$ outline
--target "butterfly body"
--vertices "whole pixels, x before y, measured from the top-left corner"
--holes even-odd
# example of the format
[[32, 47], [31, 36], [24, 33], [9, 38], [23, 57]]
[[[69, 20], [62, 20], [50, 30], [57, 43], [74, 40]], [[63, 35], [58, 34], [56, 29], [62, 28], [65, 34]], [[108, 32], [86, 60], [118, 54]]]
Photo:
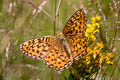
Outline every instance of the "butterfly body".
[[45, 64], [50, 68], [52, 68], [52, 67], [57, 69], [58, 71], [62, 71], [67, 68], [72, 64], [73, 60], [73, 59], [77, 60], [83, 56], [83, 55], [87, 53], [86, 48], [87, 48], [86, 45], [86, 39], [85, 35], [86, 27], [86, 18], [85, 14], [83, 10], [79, 10], [73, 14], [68, 21], [65, 26], [64, 31], [63, 29], [63, 34], [60, 36], [45, 36], [35, 39], [30, 40], [20, 45], [21, 50], [22, 50], [25, 55], [30, 56], [33, 58], [39, 59], [40, 60], [44, 60]]

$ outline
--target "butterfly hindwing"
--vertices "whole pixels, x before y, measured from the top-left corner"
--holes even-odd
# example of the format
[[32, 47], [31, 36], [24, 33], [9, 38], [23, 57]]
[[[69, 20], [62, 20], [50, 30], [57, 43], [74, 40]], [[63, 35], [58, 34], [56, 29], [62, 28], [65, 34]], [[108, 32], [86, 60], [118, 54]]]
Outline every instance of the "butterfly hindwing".
[[62, 47], [60, 47], [58, 46], [62, 43], [56, 43], [54, 47], [53, 46], [51, 50], [50, 48], [49, 54], [45, 57], [45, 63], [48, 67], [52, 68], [53, 67], [57, 69], [58, 71], [62, 71], [67, 68], [72, 64], [72, 59], [73, 61], [72, 55], [68, 56], [67, 54], [68, 54], [65, 50], [64, 46], [62, 44]]
[[74, 37], [69, 39], [71, 41], [71, 45], [72, 55], [75, 59], [76, 60], [77, 60], [87, 53], [86, 39], [85, 37], [81, 37], [83, 38], [79, 37], [80, 38], [77, 37], [78, 38]]

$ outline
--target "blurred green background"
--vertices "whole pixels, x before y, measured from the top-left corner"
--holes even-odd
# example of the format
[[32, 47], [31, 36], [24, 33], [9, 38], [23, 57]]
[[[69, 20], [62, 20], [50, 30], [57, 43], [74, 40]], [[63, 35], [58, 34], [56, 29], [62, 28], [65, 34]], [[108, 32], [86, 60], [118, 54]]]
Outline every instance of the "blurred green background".
[[[0, 0], [0, 80], [69, 80], [65, 78], [69, 73], [68, 74], [68, 69], [59, 74], [54, 70], [48, 69], [42, 61], [32, 59], [25, 56], [24, 57], [22, 53], [20, 50], [19, 45], [24, 42], [33, 38], [37, 38], [41, 36], [50, 35], [55, 35], [55, 32], [60, 31], [62, 32], [63, 29], [65, 24], [71, 15], [78, 10], [82, 8], [85, 9], [87, 17], [88, 23], [90, 23], [90, 18], [94, 16], [99, 16], [103, 19], [99, 22], [101, 23], [100, 33], [97, 37], [99, 41], [103, 41], [106, 51], [115, 53], [114, 64], [109, 67], [105, 67], [102, 75], [106, 75], [96, 79], [99, 80], [103, 79], [106, 80], [112, 79], [115, 80], [120, 80], [120, 0]], [[32, 13], [35, 12], [36, 9], [36, 13]]]

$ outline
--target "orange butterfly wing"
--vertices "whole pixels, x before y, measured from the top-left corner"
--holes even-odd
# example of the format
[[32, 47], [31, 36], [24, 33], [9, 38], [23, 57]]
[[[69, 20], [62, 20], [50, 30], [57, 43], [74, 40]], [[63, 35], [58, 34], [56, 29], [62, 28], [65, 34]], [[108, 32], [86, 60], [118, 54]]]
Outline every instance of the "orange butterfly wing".
[[71, 45], [72, 54], [75, 59], [78, 60], [82, 55], [87, 53], [86, 40], [85, 34], [86, 30], [87, 26], [86, 28], [87, 21], [86, 20], [86, 16], [83, 10], [81, 10], [83, 9], [79, 10], [73, 14], [67, 22], [64, 28], [63, 32], [64, 36], [68, 38], [67, 41], [68, 39], [68, 41]]
[[[54, 67], [55, 68], [59, 71], [62, 71], [70, 66], [72, 63], [73, 58], [71, 54], [70, 56], [70, 54], [66, 52], [65, 48], [62, 44], [62, 46], [59, 45], [62, 43], [58, 42], [60, 43], [56, 43], [56, 44], [49, 52], [49, 53], [45, 58], [45, 64], [50, 68]], [[68, 57], [68, 55], [69, 55], [69, 56]]]
[[49, 50], [53, 45], [53, 44], [56, 39], [56, 37], [52, 36], [43, 36], [45, 37], [36, 38], [38, 39], [33, 39], [23, 43], [23, 44], [20, 45], [20, 47], [23, 53], [24, 54], [28, 56], [32, 56], [30, 57], [34, 58], [38, 59], [43, 60], [43, 59], [47, 54]]
[[35, 39], [30, 40], [22, 44], [21, 45], [20, 47], [24, 54], [28, 56], [31, 56], [32, 58], [41, 59], [39, 60], [44, 60], [46, 65], [50, 68], [54, 67], [55, 68], [59, 71], [61, 71], [67, 68], [72, 64], [72, 55], [70, 55], [70, 54], [66, 52], [65, 48], [62, 43], [64, 42], [60, 40], [62, 40], [62, 39], [52, 36], [46, 36], [44, 37], [43, 37]]

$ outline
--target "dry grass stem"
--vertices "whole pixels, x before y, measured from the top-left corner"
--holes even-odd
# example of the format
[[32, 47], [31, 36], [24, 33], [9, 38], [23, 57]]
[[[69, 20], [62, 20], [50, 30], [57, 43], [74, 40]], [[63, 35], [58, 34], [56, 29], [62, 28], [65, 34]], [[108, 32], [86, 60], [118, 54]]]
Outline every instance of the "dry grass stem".
[[9, 54], [10, 42], [8, 42], [8, 44], [6, 48], [6, 52], [5, 56], [7, 61], [9, 60]]

